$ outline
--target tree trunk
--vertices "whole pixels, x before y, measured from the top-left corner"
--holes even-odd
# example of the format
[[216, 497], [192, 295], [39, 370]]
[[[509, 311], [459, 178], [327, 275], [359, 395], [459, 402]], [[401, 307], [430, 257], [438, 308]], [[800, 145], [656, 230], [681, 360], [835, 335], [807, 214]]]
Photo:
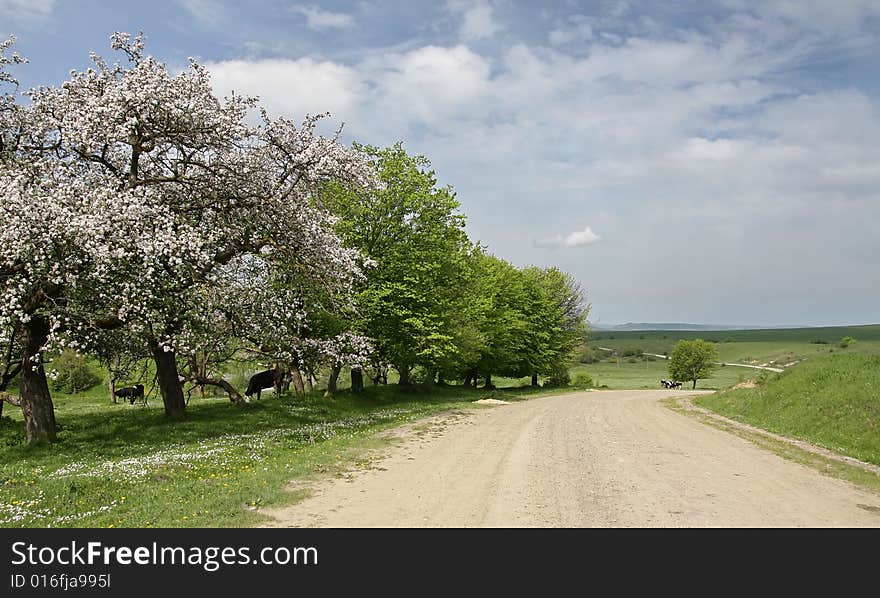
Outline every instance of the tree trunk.
[[466, 387], [471, 385], [472, 378], [472, 374], [471, 373], [467, 373], [462, 384]]
[[351, 367], [351, 389], [353, 393], [359, 393], [363, 391], [364, 387], [363, 370], [359, 367]]
[[539, 385], [538, 380], [538, 376], [537, 372], [532, 374], [531, 382], [531, 386], [536, 387], [540, 386]]
[[108, 389], [110, 396], [112, 404], [117, 404], [118, 402], [117, 398], [115, 394], [116, 388], [116, 379], [111, 373], [108, 378]]
[[166, 416], [173, 417], [178, 417], [185, 414], [186, 404], [182, 387], [180, 383], [175, 352], [172, 350], [166, 351], [153, 336], [148, 340], [157, 370], [157, 380], [162, 397]]
[[490, 389], [490, 390], [495, 388], [491, 381], [491, 373], [487, 373], [485, 379], [485, 383], [484, 388], [486, 389]]
[[282, 395], [283, 389], [284, 371], [279, 363], [275, 363], [274, 368], [273, 381], [273, 385], [277, 399]]
[[337, 383], [338, 377], [341, 371], [341, 365], [337, 364], [334, 364], [331, 369], [330, 375], [329, 376], [326, 390], [324, 396], [327, 397], [332, 397], [336, 393], [337, 389]]
[[41, 350], [48, 338], [49, 332], [49, 324], [47, 318], [35, 315], [25, 326], [25, 335], [23, 341], [23, 353], [20, 388], [21, 406], [25, 422], [27, 442], [31, 444], [54, 441], [56, 437], [56, 425], [53, 405], [42, 360]]
[[410, 370], [408, 366], [395, 366], [399, 373], [399, 377], [398, 386], [410, 386]]
[[294, 391], [297, 397], [301, 397], [305, 395], [305, 390], [303, 378], [297, 362], [289, 362], [289, 366], [291, 379], [294, 387]]
[[425, 385], [429, 387], [435, 384], [437, 374], [437, 370], [433, 369], [428, 369], [425, 381]]
[[693, 389], [695, 389], [697, 381], [695, 378], [693, 381]]

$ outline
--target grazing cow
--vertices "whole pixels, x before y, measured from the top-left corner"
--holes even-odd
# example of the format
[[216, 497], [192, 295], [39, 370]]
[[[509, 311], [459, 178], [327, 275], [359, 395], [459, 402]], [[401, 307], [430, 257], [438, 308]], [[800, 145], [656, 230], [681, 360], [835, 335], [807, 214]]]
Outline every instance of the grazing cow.
[[671, 381], [671, 388], [675, 389], [679, 389], [682, 387], [682, 383], [680, 382], [673, 381], [672, 383]]
[[660, 380], [660, 382], [663, 388], [670, 388], [671, 384], [671, 382], [667, 380]]
[[255, 394], [257, 395], [257, 400], [261, 400], [261, 392], [263, 389], [274, 388], [276, 395], [278, 395], [281, 380], [283, 376], [283, 372], [278, 370], [267, 370], [254, 374], [250, 379], [245, 394], [248, 398]]
[[135, 404], [136, 399], [144, 397], [144, 387], [141, 383], [131, 387], [126, 387], [119, 389], [114, 392], [115, 396], [124, 399], [129, 399], [131, 405]]

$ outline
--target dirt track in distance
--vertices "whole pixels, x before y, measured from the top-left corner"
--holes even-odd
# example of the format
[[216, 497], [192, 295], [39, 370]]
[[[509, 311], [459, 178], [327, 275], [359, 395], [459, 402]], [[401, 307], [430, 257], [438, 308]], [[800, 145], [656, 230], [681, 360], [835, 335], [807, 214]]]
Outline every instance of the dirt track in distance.
[[367, 527], [557, 527], [604, 526], [675, 527], [880, 526], [880, 496], [768, 452], [743, 439], [667, 409], [657, 401], [663, 397], [693, 395], [693, 391], [603, 391], [561, 395], [474, 410], [447, 413], [398, 429], [396, 444], [376, 454], [371, 467], [337, 478], [311, 483], [312, 496], [292, 506], [269, 511], [272, 526]]

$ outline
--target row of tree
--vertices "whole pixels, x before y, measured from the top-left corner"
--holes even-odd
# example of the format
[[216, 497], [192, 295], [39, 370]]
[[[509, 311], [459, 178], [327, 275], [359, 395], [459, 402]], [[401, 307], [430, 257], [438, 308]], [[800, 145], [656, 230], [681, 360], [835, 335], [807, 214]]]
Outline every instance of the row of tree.
[[399, 144], [386, 149], [357, 145], [349, 147], [315, 132], [320, 117], [308, 117], [300, 124], [260, 112], [257, 124], [248, 119], [260, 105], [255, 98], [232, 96], [219, 101], [212, 93], [208, 72], [194, 60], [178, 75], [145, 53], [142, 38], [116, 33], [111, 43], [125, 61], [110, 64], [93, 54], [94, 66], [56, 87], [43, 87], [20, 94], [8, 67], [26, 62], [10, 51], [14, 38], [0, 43], [0, 84], [8, 87], [0, 99], [0, 342], [5, 348], [0, 376], [0, 394], [16, 379], [29, 442], [54, 440], [56, 429], [44, 358], [66, 346], [100, 358], [116, 381], [142, 359], [152, 359], [167, 416], [185, 413], [184, 384], [221, 387], [236, 404], [245, 400], [222, 375], [223, 364], [241, 354], [286, 368], [298, 393], [303, 391], [303, 372], [329, 371], [328, 391], [332, 393], [343, 365], [351, 368], [353, 390], [362, 389], [365, 369], [377, 383], [386, 379], [388, 366], [397, 370], [401, 384], [408, 384], [415, 367], [424, 368], [431, 380], [484, 378], [490, 386], [492, 374], [538, 376], [560, 370], [583, 335], [587, 308], [579, 284], [557, 269], [515, 268], [468, 240], [453, 190], [438, 186], [427, 158], [408, 155]]

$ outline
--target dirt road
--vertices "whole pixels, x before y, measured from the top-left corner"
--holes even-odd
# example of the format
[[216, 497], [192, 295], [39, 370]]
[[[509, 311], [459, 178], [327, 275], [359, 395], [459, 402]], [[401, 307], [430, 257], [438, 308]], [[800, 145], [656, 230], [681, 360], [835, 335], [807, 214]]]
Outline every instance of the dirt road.
[[664, 396], [695, 394], [687, 391], [601, 391], [539, 398], [523, 402], [449, 413], [402, 429], [399, 440], [374, 461], [371, 468], [354, 472], [348, 477], [315, 483], [313, 496], [295, 505], [271, 512], [276, 526], [375, 527], [666, 526], [880, 526], [880, 496], [757, 448], [747, 441], [670, 410], [657, 401]]

